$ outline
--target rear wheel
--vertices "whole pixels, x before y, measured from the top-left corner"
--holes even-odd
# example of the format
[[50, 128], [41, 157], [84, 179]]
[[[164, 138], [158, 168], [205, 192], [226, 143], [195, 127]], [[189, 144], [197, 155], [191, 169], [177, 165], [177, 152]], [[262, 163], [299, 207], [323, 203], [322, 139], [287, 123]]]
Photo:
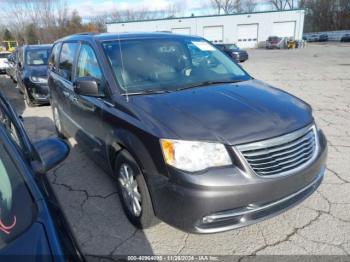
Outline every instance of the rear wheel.
[[18, 82], [17, 83], [16, 88], [17, 88], [20, 94], [24, 94], [23, 91], [22, 91], [20, 86]]
[[153, 208], [148, 188], [140, 168], [136, 161], [133, 158], [127, 151], [124, 150], [119, 153], [115, 161], [115, 176], [117, 180], [118, 192], [124, 210], [130, 222], [138, 228], [148, 228], [156, 224], [157, 220], [154, 214]]

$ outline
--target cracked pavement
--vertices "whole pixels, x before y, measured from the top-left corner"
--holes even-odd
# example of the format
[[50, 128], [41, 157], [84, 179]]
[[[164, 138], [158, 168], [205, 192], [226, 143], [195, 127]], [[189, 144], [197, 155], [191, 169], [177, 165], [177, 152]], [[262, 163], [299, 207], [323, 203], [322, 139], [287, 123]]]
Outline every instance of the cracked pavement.
[[[238, 255], [243, 261], [253, 255], [350, 255], [350, 79], [350, 44], [314, 44], [300, 50], [249, 50], [250, 59], [242, 65], [251, 75], [272, 85], [278, 87], [299, 97], [312, 105], [317, 124], [323, 129], [329, 142], [328, 165], [323, 183], [314, 194], [300, 205], [276, 217], [251, 226], [222, 233], [207, 235], [195, 235], [182, 232], [163, 223], [143, 231], [135, 229], [128, 221], [121, 208], [113, 179], [107, 175], [87, 157], [71, 138], [70, 142], [72, 148], [71, 153], [65, 162], [48, 174], [52, 184], [84, 254], [91, 258], [111, 257], [115, 255], [176, 255]], [[0, 89], [15, 105], [19, 113], [23, 116], [26, 129], [33, 140], [55, 135], [52, 119], [51, 107], [45, 106], [26, 109], [21, 95], [9, 79], [2, 76], [0, 80]]]

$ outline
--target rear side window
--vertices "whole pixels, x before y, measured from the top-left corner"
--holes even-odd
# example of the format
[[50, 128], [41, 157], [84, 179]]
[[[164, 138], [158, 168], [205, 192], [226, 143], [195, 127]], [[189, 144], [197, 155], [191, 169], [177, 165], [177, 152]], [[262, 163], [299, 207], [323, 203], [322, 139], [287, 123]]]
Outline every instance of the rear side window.
[[61, 43], [56, 43], [53, 48], [51, 54], [49, 61], [49, 69], [55, 71], [58, 60], [59, 52], [60, 51]]
[[74, 59], [77, 51], [78, 45], [77, 43], [64, 43], [61, 50], [59, 64], [59, 74], [63, 77], [69, 81], [73, 80], [72, 79], [72, 71]]

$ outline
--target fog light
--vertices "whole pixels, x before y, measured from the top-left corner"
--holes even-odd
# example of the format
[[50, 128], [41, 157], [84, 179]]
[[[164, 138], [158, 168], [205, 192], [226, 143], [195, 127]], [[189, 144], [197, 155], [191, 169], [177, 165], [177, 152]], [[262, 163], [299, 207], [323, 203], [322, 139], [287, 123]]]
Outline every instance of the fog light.
[[211, 216], [207, 216], [203, 218], [202, 221], [205, 225], [206, 224], [214, 222], [214, 220]]

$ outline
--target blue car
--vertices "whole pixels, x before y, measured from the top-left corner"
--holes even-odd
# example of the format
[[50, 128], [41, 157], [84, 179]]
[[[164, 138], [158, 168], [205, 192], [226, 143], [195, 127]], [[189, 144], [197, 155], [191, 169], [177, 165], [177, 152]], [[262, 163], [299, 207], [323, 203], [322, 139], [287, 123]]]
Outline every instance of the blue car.
[[68, 224], [61, 210], [54, 193], [45, 174], [49, 170], [56, 166], [68, 156], [70, 147], [64, 142], [55, 138], [51, 138], [33, 143], [29, 139], [23, 127], [22, 121], [0, 92], [0, 261], [84, 261]]

